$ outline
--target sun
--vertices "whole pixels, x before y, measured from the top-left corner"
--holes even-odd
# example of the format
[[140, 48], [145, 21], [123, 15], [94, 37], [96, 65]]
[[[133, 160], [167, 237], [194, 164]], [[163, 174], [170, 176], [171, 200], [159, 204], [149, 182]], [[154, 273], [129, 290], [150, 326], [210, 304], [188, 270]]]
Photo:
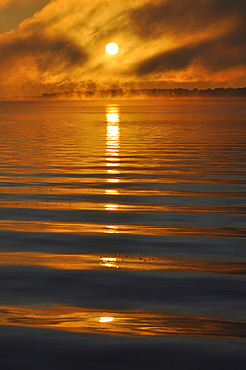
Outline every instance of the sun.
[[111, 42], [107, 44], [105, 48], [106, 53], [110, 55], [114, 55], [117, 54], [119, 50], [119, 46], [115, 43], [113, 42]]

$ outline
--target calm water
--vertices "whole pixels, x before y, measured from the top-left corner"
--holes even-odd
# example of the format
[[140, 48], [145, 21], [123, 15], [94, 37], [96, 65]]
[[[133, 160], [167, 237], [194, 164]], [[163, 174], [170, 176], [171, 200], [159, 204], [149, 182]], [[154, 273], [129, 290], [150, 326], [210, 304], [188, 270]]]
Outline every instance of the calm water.
[[246, 255], [245, 230], [245, 181], [246, 107], [244, 101], [185, 101], [172, 101], [0, 102], [0, 327], [1, 369], [171, 369], [244, 369], [246, 364], [245, 277]]

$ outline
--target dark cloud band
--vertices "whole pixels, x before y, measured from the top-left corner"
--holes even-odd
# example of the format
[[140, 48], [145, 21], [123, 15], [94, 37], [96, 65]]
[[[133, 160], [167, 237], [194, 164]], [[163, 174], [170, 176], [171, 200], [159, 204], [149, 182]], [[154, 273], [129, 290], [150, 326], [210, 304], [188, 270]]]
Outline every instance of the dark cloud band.
[[14, 64], [15, 59], [26, 57], [33, 57], [35, 63], [40, 71], [55, 69], [57, 71], [64, 68], [64, 69], [71, 68], [77, 65], [82, 65], [88, 60], [88, 53], [67, 36], [59, 35], [50, 37], [43, 31], [41, 32], [33, 32], [25, 34], [13, 39], [10, 39], [1, 45], [0, 52], [0, 61], [2, 65], [6, 62], [9, 66], [11, 60]]

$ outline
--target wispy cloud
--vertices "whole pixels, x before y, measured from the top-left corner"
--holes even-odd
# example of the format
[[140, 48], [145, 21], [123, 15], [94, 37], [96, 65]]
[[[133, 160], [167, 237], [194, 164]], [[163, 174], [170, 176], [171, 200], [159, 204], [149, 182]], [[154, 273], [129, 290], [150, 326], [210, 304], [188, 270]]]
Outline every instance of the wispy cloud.
[[[203, 82], [210, 84], [216, 83], [226, 86], [246, 83], [245, 75], [246, 59], [245, 52], [246, 36], [246, 4], [244, 0], [225, 1], [215, 0], [117, 0], [113, 2], [108, 0], [83, 1], [71, 0], [59, 0], [45, 1], [40, 0], [36, 2], [43, 6], [42, 10], [37, 9], [17, 26], [8, 32], [0, 34], [0, 86], [4, 94], [10, 94], [14, 91], [30, 93], [80, 87], [86, 85], [86, 81], [92, 81], [100, 85], [108, 86], [113, 83], [137, 83], [143, 81], [150, 81], [156, 84], [166, 82], [170, 84], [180, 83], [197, 82], [198, 86]], [[104, 51], [105, 44], [111, 41], [118, 42], [121, 51], [114, 57], [107, 56]], [[5, 0], [0, 6], [10, 9], [14, 2], [23, 5], [30, 4], [30, 0]]]
[[[140, 38], [145, 40], [160, 37], [164, 34], [171, 37], [177, 42], [178, 46], [173, 47], [168, 50], [158, 52], [137, 62], [135, 71], [139, 75], [148, 75], [158, 73], [185, 69], [193, 65], [198, 66], [204, 69], [208, 72], [208, 77], [211, 72], [218, 72], [245, 65], [246, 61], [245, 47], [246, 35], [245, 17], [246, 13], [246, 3], [241, 0], [233, 2], [226, 0], [223, 4], [218, 1], [205, 1], [199, 0], [194, 3], [190, 2], [191, 5], [187, 11], [187, 1], [182, 0], [174, 2], [169, 1], [155, 5], [148, 4], [131, 12], [132, 28], [135, 25], [136, 32]], [[138, 18], [143, 20], [139, 23], [135, 22]], [[153, 25], [149, 29], [148, 25]]]

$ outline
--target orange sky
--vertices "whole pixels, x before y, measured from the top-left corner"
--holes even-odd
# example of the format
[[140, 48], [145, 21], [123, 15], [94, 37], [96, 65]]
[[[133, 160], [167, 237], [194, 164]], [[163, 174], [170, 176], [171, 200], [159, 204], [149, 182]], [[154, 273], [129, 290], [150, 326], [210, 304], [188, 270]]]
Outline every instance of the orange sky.
[[[246, 24], [245, 20], [246, 6], [245, 0], [116, 0], [82, 0], [1, 0], [0, 7], [0, 96], [33, 95], [75, 89], [80, 90], [86, 88], [131, 87], [135, 88], [148, 87], [172, 88], [177, 87], [191, 88], [226, 87], [246, 87], [246, 56], [245, 52]], [[121, 50], [114, 56], [107, 55], [104, 49], [106, 44], [112, 41], [117, 42]]]

